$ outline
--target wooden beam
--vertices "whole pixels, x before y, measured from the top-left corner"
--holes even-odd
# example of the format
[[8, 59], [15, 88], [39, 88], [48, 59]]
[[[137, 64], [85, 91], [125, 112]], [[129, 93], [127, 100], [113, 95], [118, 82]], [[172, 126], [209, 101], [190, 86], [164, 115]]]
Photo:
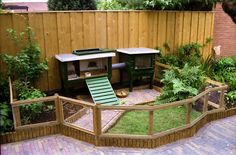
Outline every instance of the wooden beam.
[[85, 115], [88, 109], [87, 108], [83, 108], [81, 109], [72, 115], [65, 119], [65, 122], [72, 123], [79, 119], [80, 118], [84, 115]]
[[98, 104], [96, 104], [93, 108], [93, 124], [94, 128], [95, 140], [95, 145], [98, 146], [99, 146], [99, 141], [100, 143], [99, 136], [101, 135], [102, 131], [101, 116], [101, 109], [98, 108]]
[[22, 105], [31, 104], [39, 102], [46, 102], [53, 101], [58, 97], [56, 96], [48, 96], [50, 97], [45, 97], [33, 99], [25, 100], [13, 101], [12, 104], [13, 107]]
[[187, 109], [186, 120], [186, 124], [190, 124], [191, 122], [191, 117], [192, 107], [192, 103], [188, 103], [187, 105]]
[[60, 100], [64, 101], [78, 105], [84, 106], [93, 107], [96, 105], [93, 103], [88, 102], [76, 99], [69, 98], [67, 97], [59, 96]]
[[217, 109], [220, 108], [220, 105], [217, 104], [213, 102], [209, 101], [208, 100], [208, 105], [209, 105]]
[[222, 108], [224, 107], [224, 89], [222, 88], [221, 90], [219, 102], [219, 107]]
[[207, 112], [208, 110], [208, 102], [209, 94], [207, 92], [204, 97], [203, 109], [203, 113]]
[[154, 112], [153, 111], [149, 111], [149, 116], [148, 129], [148, 135], [153, 135], [154, 121]]
[[46, 126], [51, 126], [60, 124], [56, 121], [49, 121], [51, 122], [46, 122], [34, 124], [30, 124], [16, 127], [15, 130], [19, 130], [26, 129], [36, 128]]
[[20, 107], [18, 106], [14, 107], [12, 107], [12, 112], [13, 116], [14, 126], [15, 129], [20, 126], [21, 126], [21, 120], [20, 111]]
[[11, 79], [9, 75], [8, 79], [9, 83], [10, 97], [10, 104], [12, 104], [13, 100], [13, 93]]

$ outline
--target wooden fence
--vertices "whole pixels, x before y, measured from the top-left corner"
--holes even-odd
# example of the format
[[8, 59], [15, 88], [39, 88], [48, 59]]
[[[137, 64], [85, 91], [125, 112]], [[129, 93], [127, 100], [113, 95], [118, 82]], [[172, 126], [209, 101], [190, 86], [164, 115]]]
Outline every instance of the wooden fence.
[[[213, 120], [229, 116], [236, 114], [236, 108], [225, 111], [224, 106], [224, 92], [227, 88], [227, 85], [208, 80], [209, 83], [217, 87], [207, 89], [198, 95], [188, 99], [161, 105], [146, 105], [124, 106], [110, 106], [100, 105], [56, 95], [32, 100], [18, 101], [13, 100], [12, 86], [10, 81], [10, 95], [13, 112], [14, 126], [16, 131], [12, 133], [8, 133], [0, 135], [1, 143], [13, 142], [33, 138], [50, 134], [58, 134], [58, 133], [91, 143], [97, 146], [110, 146], [133, 147], [153, 148], [165, 144], [184, 138], [192, 136], [205, 124]], [[102, 129], [102, 110], [110, 110], [127, 111], [138, 110], [147, 111], [149, 115], [148, 118], [148, 130], [146, 135], [115, 134], [105, 133]], [[21, 125], [21, 118], [19, 110], [20, 106], [30, 104], [41, 102], [47, 102], [52, 100], [55, 104], [56, 120], [42, 123], [26, 125]], [[154, 125], [153, 116], [155, 111], [179, 106], [181, 105], [186, 105], [187, 109], [186, 116], [186, 123], [181, 127], [170, 129], [166, 131], [155, 133], [153, 129]], [[73, 104], [85, 107], [91, 108], [93, 129], [92, 131], [85, 129], [66, 121], [64, 114], [63, 107], [65, 103]], [[203, 112], [199, 117], [191, 122], [190, 120], [192, 108], [192, 104], [201, 98], [203, 98]], [[219, 104], [211, 102], [208, 97], [210, 93], [215, 91], [220, 92]], [[213, 110], [208, 111], [208, 106], [213, 107]]]
[[[172, 50], [182, 44], [193, 42], [198, 42], [202, 44], [208, 37], [213, 37], [214, 13], [212, 12], [191, 12], [187, 11], [183, 12], [179, 11], [173, 12], [175, 11], [85, 11], [81, 12], [54, 12], [26, 13], [12, 14], [10, 13], [0, 14], [0, 53], [16, 54], [17, 48], [13, 42], [7, 37], [6, 28], [13, 28], [18, 31], [22, 31], [27, 24], [32, 28], [36, 35], [36, 39], [41, 49], [41, 58], [47, 58], [49, 63], [49, 70], [43, 75], [38, 83], [38, 87], [43, 90], [52, 90], [60, 88], [60, 81], [58, 64], [54, 57], [56, 54], [63, 53], [71, 53], [72, 50], [78, 49], [99, 47], [100, 48], [108, 48], [137, 47], [146, 47], [153, 48], [158, 46], [162, 48], [164, 43], [168, 43], [171, 49]], [[211, 52], [212, 43], [204, 48], [202, 52], [204, 57], [207, 57]], [[113, 71], [112, 82], [118, 82], [119, 80], [118, 71]], [[113, 59], [113, 63], [118, 62], [118, 57]], [[5, 68], [0, 61], [0, 70]]]

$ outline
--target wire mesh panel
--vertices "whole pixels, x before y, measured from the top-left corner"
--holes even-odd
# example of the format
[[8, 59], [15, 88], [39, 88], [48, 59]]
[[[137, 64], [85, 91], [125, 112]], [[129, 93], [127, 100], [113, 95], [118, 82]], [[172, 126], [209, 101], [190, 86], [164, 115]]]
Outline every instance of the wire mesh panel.
[[40, 123], [54, 121], [56, 121], [56, 115], [55, 106], [55, 102], [53, 101], [49, 101], [45, 102], [38, 102], [30, 104], [23, 105], [19, 106], [20, 115], [21, 121], [21, 125], [35, 124]]

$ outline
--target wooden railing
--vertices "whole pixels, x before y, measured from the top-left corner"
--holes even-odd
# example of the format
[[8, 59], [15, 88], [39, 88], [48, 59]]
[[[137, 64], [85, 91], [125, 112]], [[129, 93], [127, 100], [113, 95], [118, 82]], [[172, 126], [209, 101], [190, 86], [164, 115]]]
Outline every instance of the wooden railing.
[[[11, 81], [9, 79], [10, 89], [10, 94], [13, 116], [14, 121], [14, 125], [16, 132], [18, 131], [36, 128], [52, 125], [59, 127], [58, 132], [76, 138], [92, 143], [96, 145], [108, 145], [104, 139], [120, 138], [127, 139], [140, 139], [144, 140], [153, 139], [166, 135], [175, 133], [190, 128], [196, 124], [202, 119], [206, 116], [211, 113], [217, 112], [224, 111], [224, 92], [227, 88], [227, 85], [222, 84], [211, 80], [208, 80], [209, 83], [216, 85], [216, 87], [207, 89], [196, 96], [183, 100], [169, 103], [161, 105], [144, 105], [126, 106], [122, 105], [118, 106], [109, 106], [101, 105], [70, 98], [57, 95], [35, 99], [30, 100], [18, 101], [13, 100], [13, 94]], [[148, 112], [148, 129], [146, 135], [136, 135], [118, 134], [104, 133], [102, 130], [102, 110], [117, 110], [128, 111], [139, 110]], [[51, 101], [55, 103], [56, 120], [48, 122], [26, 125], [21, 125], [21, 120], [19, 106], [24, 105], [31, 104], [41, 102], [51, 102]], [[157, 133], [154, 132], [154, 112], [159, 110], [166, 109], [174, 107], [180, 106], [185, 104], [187, 108], [185, 125], [177, 128], [170, 129], [166, 131]], [[66, 103], [75, 104], [83, 107], [84, 108], [89, 108], [92, 110], [93, 122], [93, 131], [90, 131], [78, 126], [74, 125], [67, 120], [72, 119], [76, 114], [71, 116], [66, 119], [64, 118], [63, 105]], [[192, 103], [204, 97], [204, 102], [202, 115], [195, 120], [191, 122]], [[219, 105], [208, 100], [209, 93], [214, 91], [220, 91]], [[212, 106], [214, 109], [208, 112], [208, 106]], [[153, 144], [149, 146], [156, 146], [153, 142]]]

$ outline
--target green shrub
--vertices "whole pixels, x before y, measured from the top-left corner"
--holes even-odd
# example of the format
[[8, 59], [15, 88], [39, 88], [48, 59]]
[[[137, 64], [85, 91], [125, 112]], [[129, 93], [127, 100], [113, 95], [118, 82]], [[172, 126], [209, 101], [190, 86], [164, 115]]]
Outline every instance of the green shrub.
[[6, 77], [5, 79], [4, 76], [0, 71], [0, 102], [5, 102], [3, 101], [9, 102], [9, 85], [7, 79], [6, 81]]
[[214, 79], [218, 81], [227, 83], [229, 85], [229, 89], [232, 90], [236, 90], [236, 56], [232, 56], [232, 57], [223, 58], [219, 60], [218, 61], [214, 69]]
[[11, 111], [10, 104], [6, 102], [0, 102], [0, 133], [1, 133], [12, 130], [13, 125], [11, 117]]
[[157, 99], [156, 103], [159, 104], [171, 102], [185, 99], [189, 97], [189, 96], [193, 96], [197, 95], [200, 90], [205, 86], [205, 82], [204, 73], [200, 68], [200, 67], [195, 66], [191, 66], [187, 64], [185, 64], [183, 68], [180, 70], [179, 68], [173, 67], [169, 70], [165, 71], [164, 77], [161, 81], [164, 85], [163, 90], [161, 94]]
[[106, 0], [100, 0], [102, 1], [98, 1], [97, 4], [97, 8], [100, 10], [125, 10], [129, 8], [125, 8], [127, 7], [121, 5], [120, 3], [115, 0], [108, 1]]
[[[18, 95], [18, 98], [21, 100], [33, 99], [43, 97], [47, 96], [44, 93], [39, 90], [29, 86], [29, 83], [24, 82], [20, 81], [19, 81], [14, 82], [14, 83], [16, 87], [16, 91]], [[42, 113], [43, 111], [44, 104], [40, 102], [38, 103], [30, 104], [26, 105], [22, 105], [20, 109], [21, 114], [23, 114], [22, 116], [22, 120], [23, 124], [27, 124], [29, 123]]]
[[164, 46], [167, 50], [169, 53], [170, 54], [162, 55], [160, 57], [160, 62], [166, 64], [167, 64], [178, 67], [183, 68], [183, 66], [187, 63], [192, 66], [199, 66], [201, 63], [201, 55], [200, 50], [202, 47], [203, 46], [197, 43], [189, 43], [191, 44], [186, 44], [179, 47], [177, 50], [176, 54], [171, 54], [175, 52], [172, 52], [168, 50], [170, 49], [169, 46], [166, 44], [164, 44]]
[[[32, 99], [46, 96], [45, 94], [39, 90], [32, 87], [42, 72], [48, 69], [47, 62], [46, 60], [40, 61], [40, 50], [34, 39], [34, 35], [31, 28], [27, 27], [24, 31], [17, 34], [16, 30], [10, 29], [7, 30], [10, 37], [16, 44], [21, 50], [14, 56], [5, 54], [0, 57], [6, 65], [7, 70], [6, 71], [6, 75], [10, 76], [13, 82], [16, 87], [17, 99], [21, 100]], [[27, 124], [37, 117], [38, 115], [42, 113], [44, 104], [40, 103], [34, 103], [36, 104], [24, 105], [20, 108], [23, 124]], [[6, 89], [0, 95], [6, 96], [6, 91], [8, 91], [8, 88], [4, 88]], [[6, 82], [3, 84], [1, 80], [0, 84], [6, 86]], [[9, 101], [9, 93], [7, 99], [3, 99]]]
[[[1, 55], [1, 59], [6, 63], [7, 67], [7, 75], [11, 76], [13, 80], [17, 78], [18, 79], [22, 81], [29, 82], [33, 83], [34, 84], [41, 74], [43, 72], [48, 69], [47, 61], [45, 60], [41, 61], [40, 58], [40, 49], [36, 42], [35, 43], [34, 35], [31, 28], [27, 27], [24, 31], [17, 35], [16, 31], [12, 29], [7, 30], [12, 40], [15, 41], [16, 45], [19, 45], [21, 49], [17, 54], [16, 56], [9, 55], [7, 54]], [[25, 44], [24, 38], [28, 39], [26, 43]]]
[[145, 0], [145, 4], [146, 8], [150, 9], [159, 10], [184, 10], [201, 11], [208, 11], [212, 10], [213, 6], [216, 1], [214, 0]]
[[228, 92], [225, 96], [226, 101], [226, 105], [229, 107], [231, 107], [236, 105], [236, 90]]
[[48, 6], [49, 10], [96, 10], [96, 5], [95, 0], [48, 0]]
[[236, 23], [236, 1], [234, 0], [223, 0], [222, 7], [225, 12], [230, 16], [234, 23]]

